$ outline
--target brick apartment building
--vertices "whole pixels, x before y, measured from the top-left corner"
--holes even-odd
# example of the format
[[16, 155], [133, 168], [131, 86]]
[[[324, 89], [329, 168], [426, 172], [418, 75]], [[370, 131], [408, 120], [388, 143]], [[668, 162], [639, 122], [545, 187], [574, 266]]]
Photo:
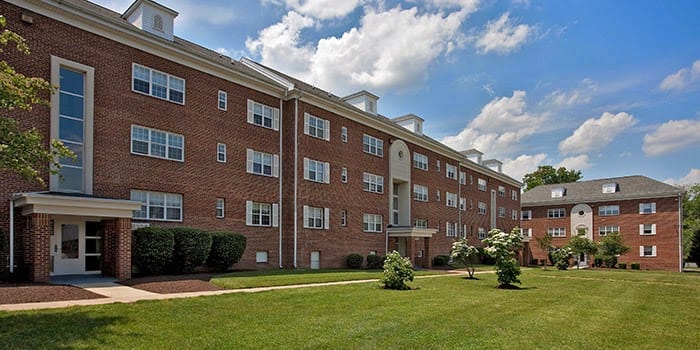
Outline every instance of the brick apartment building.
[[47, 281], [51, 275], [101, 273], [125, 279], [131, 275], [131, 229], [144, 226], [188, 226], [235, 231], [247, 235], [247, 249], [237, 266], [243, 268], [341, 268], [348, 253], [371, 254], [397, 250], [420, 266], [430, 266], [432, 257], [449, 252], [453, 241], [464, 234], [476, 245], [491, 227], [509, 230], [519, 224], [520, 183], [502, 173], [498, 160], [482, 160], [478, 150], [458, 152], [422, 134], [422, 118], [411, 114], [392, 119], [376, 114], [378, 97], [364, 90], [342, 98], [246, 59], [237, 61], [172, 35], [176, 12], [149, 0], [136, 0], [123, 15], [82, 0], [13, 0], [0, 2], [0, 13], [7, 18], [7, 28], [24, 36], [33, 52], [28, 56], [6, 49], [4, 58], [23, 75], [42, 77], [58, 87], [48, 106], [36, 106], [31, 112], [10, 111], [23, 128], [36, 127], [48, 139], [60, 139], [79, 155], [77, 161], [62, 160], [61, 177], [44, 175], [48, 189], [8, 172], [0, 172], [0, 198], [7, 204], [0, 206], [0, 274], [19, 269], [36, 281]]
[[[533, 238], [542, 237], [548, 233], [552, 235], [554, 246], [563, 247], [573, 235], [582, 235], [596, 242], [611, 232], [619, 232], [625, 245], [631, 248], [630, 252], [619, 257], [619, 262], [640, 264], [640, 268], [676, 271], [682, 271], [682, 191], [676, 187], [642, 176], [628, 176], [562, 184], [539, 186], [522, 195], [522, 212], [521, 223], [524, 233]], [[535, 244], [529, 244], [533, 259], [547, 259], [547, 252], [543, 251]], [[591, 256], [580, 257], [581, 264], [591, 265]]]

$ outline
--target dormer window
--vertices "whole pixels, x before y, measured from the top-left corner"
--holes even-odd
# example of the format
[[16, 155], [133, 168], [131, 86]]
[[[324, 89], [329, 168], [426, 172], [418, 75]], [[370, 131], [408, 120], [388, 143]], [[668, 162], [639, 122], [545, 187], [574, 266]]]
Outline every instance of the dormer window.
[[564, 195], [565, 197], [565, 192], [566, 192], [564, 188], [555, 188], [551, 190], [551, 198], [562, 198]]
[[606, 184], [603, 184], [602, 189], [602, 193], [613, 193], [618, 192], [618, 188], [617, 183], [610, 183]]
[[153, 18], [153, 29], [163, 32], [163, 18], [159, 15], [154, 15]]

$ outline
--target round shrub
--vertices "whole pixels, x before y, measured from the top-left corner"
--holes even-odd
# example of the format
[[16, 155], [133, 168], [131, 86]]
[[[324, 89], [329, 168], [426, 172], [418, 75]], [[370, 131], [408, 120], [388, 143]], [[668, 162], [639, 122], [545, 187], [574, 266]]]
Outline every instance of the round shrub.
[[640, 270], [640, 264], [638, 263], [631, 263], [631, 269], [634, 270]]
[[618, 263], [617, 266], [618, 264], [618, 269], [623, 269], [623, 270], [627, 268], [627, 263]]
[[446, 255], [438, 255], [434, 257], [432, 262], [433, 266], [437, 267], [441, 266], [445, 266], [449, 263], [450, 257]]
[[370, 269], [381, 269], [383, 266], [385, 259], [386, 258], [376, 254], [371, 254], [366, 257], [367, 264], [367, 268]]
[[212, 245], [212, 237], [210, 233], [196, 228], [181, 227], [171, 229], [174, 235], [173, 266], [174, 273], [189, 273], [194, 272], [195, 268], [204, 264], [207, 259], [209, 253]]
[[172, 261], [174, 244], [174, 236], [172, 231], [168, 229], [155, 227], [146, 227], [138, 229], [133, 232], [132, 245], [132, 255], [135, 263], [139, 268], [141, 272], [148, 274], [161, 274]]
[[348, 268], [353, 269], [360, 269], [362, 265], [364, 259], [362, 255], [355, 253], [351, 254], [346, 257], [346, 263]]
[[215, 231], [210, 232], [212, 239], [212, 244], [207, 261], [207, 265], [225, 271], [232, 265], [238, 262], [244, 253], [246, 246], [246, 237], [242, 235], [226, 231]]
[[383, 285], [387, 289], [403, 290], [410, 289], [410, 287], [406, 285], [406, 281], [413, 281], [414, 273], [412, 265], [409, 258], [404, 258], [397, 251], [393, 251], [387, 255], [385, 262], [383, 266], [384, 270], [382, 281]]

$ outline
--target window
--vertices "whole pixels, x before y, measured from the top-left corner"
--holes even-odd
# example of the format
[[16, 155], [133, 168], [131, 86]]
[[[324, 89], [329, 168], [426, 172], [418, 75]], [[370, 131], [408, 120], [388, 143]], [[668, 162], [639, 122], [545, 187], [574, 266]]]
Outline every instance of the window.
[[305, 112], [304, 117], [304, 133], [307, 135], [318, 138], [328, 141], [330, 137], [330, 122], [327, 120], [319, 118]]
[[381, 157], [383, 157], [383, 140], [364, 134], [363, 137], [363, 152], [367, 153]]
[[438, 173], [441, 171], [441, 165], [440, 160], [437, 160], [436, 163], [436, 169]]
[[267, 263], [268, 261], [268, 252], [266, 251], [257, 251], [256, 254], [256, 263]]
[[347, 227], [347, 210], [343, 209], [341, 211], [341, 226], [345, 227], [346, 225]]
[[459, 181], [461, 185], [466, 185], [466, 173], [461, 171], [459, 173]]
[[513, 220], [517, 220], [518, 218], [518, 211], [514, 209], [512, 209], [511, 212], [511, 219]]
[[532, 237], [532, 229], [530, 228], [524, 228], [522, 229], [521, 230], [521, 236], [524, 237]]
[[303, 207], [304, 221], [304, 228], [317, 229], [329, 229], [329, 208], [323, 208], [307, 206], [306, 205]]
[[218, 91], [218, 109], [224, 111], [228, 110], [227, 109], [227, 93], [224, 91], [220, 91], [222, 90]]
[[481, 215], [486, 215], [487, 210], [487, 206], [486, 203], [482, 202], [478, 202], [478, 213]]
[[656, 224], [640, 224], [639, 227], [639, 234], [642, 235], [655, 235], [656, 233]]
[[348, 140], [347, 127], [343, 127], [345, 126], [341, 127], [341, 141], [346, 143]]
[[524, 210], [522, 211], [521, 212], [521, 220], [532, 220], [532, 210]]
[[218, 143], [217, 146], [217, 161], [223, 163], [225, 163], [227, 160], [226, 149], [226, 144], [220, 143]]
[[446, 222], [446, 236], [449, 237], [456, 237], [457, 225], [457, 223], [454, 223]]
[[440, 202], [441, 200], [441, 194], [440, 190], [437, 190], [436, 195], [437, 201]]
[[614, 193], [618, 191], [618, 188], [617, 183], [610, 183], [606, 184], [603, 184], [602, 187], [602, 193]]
[[640, 246], [640, 257], [654, 257], [657, 255], [657, 251], [656, 246]]
[[219, 218], [224, 218], [225, 216], [225, 200], [222, 198], [216, 198], [216, 217]]
[[141, 208], [133, 212], [133, 218], [136, 219], [166, 221], [182, 221], [182, 195], [178, 194], [137, 190], [131, 190], [131, 200], [141, 202]]
[[382, 215], [363, 213], [363, 232], [382, 232]]
[[420, 228], [427, 229], [428, 227], [428, 221], [425, 219], [415, 219], [414, 222], [414, 227], [416, 228]]
[[548, 234], [552, 236], [553, 237], [564, 237], [566, 236], [566, 232], [565, 228], [561, 227], [559, 228], [548, 228]]
[[363, 176], [364, 191], [372, 192], [377, 193], [383, 193], [383, 176], [373, 174], [369, 173], [364, 173]]
[[457, 207], [457, 201], [458, 195], [454, 193], [446, 192], [446, 206], [451, 207]]
[[617, 232], [618, 233], [620, 232], [619, 228], [620, 227], [616, 225], [612, 225], [610, 226], [600, 226], [599, 229], [599, 235], [602, 236], [606, 236], [609, 234]]
[[478, 190], [482, 191], [486, 191], [487, 187], [487, 180], [480, 178], [478, 178]]
[[479, 227], [478, 230], [478, 239], [481, 240], [485, 239], [487, 235], [486, 236], [486, 231], [483, 227]]
[[639, 214], [649, 214], [656, 213], [656, 203], [652, 202], [653, 203], [640, 203], [639, 206]]
[[619, 205], [609, 205], [607, 206], [600, 206], [599, 209], [599, 216], [614, 216], [619, 215]]
[[498, 196], [501, 197], [505, 197], [505, 187], [503, 186], [498, 186]]
[[58, 188], [65, 191], [80, 192], [85, 192], [85, 181], [84, 161], [92, 151], [84, 147], [91, 131], [86, 128], [86, 120], [93, 117], [86, 114], [90, 111], [85, 107], [90, 101], [86, 88], [91, 91], [91, 87], [86, 86], [91, 80], [86, 78], [89, 73], [71, 70], [61, 66], [59, 70], [58, 113], [58, 138], [68, 148], [75, 153], [77, 159], [65, 158], [58, 158], [60, 165], [58, 180]]
[[505, 218], [506, 214], [506, 209], [503, 207], [498, 207], [498, 217], [501, 218]]
[[460, 231], [459, 234], [460, 238], [465, 238], [466, 236], [467, 228], [466, 230], [466, 225], [462, 225], [464, 226], [460, 227]]
[[278, 203], [263, 203], [250, 201], [246, 201], [246, 225], [251, 226], [278, 227]]
[[328, 162], [322, 162], [307, 158], [304, 158], [304, 179], [309, 181], [323, 183], [330, 183], [330, 167]]
[[184, 104], [185, 90], [185, 80], [144, 66], [133, 63], [132, 68], [132, 91], [149, 95], [158, 98], [166, 100], [180, 104]]
[[565, 189], [563, 188], [553, 188], [555, 189], [551, 189], [551, 198], [560, 198], [564, 196], [565, 194]]
[[279, 130], [279, 109], [262, 104], [249, 99], [247, 102], [247, 122], [256, 125], [275, 130]]
[[517, 201], [518, 199], [518, 191], [514, 190], [511, 190], [511, 198], [512, 200]]
[[154, 129], [132, 125], [131, 132], [131, 153], [165, 159], [180, 161], [184, 161], [184, 136]]
[[461, 197], [459, 203], [460, 210], [466, 211], [466, 199]]
[[425, 186], [414, 184], [413, 192], [414, 194], [414, 200], [426, 202], [428, 201], [428, 188]]
[[566, 216], [566, 212], [564, 208], [557, 208], [553, 209], [548, 209], [547, 212], [547, 217], [551, 219], [552, 218], [563, 218]]
[[247, 149], [247, 172], [249, 173], [266, 176], [274, 177], [278, 177], [279, 173], [279, 156], [252, 150], [253, 149]]
[[472, 185], [473, 183], [473, 175], [470, 174], [469, 177], [469, 184]]
[[413, 166], [416, 168], [423, 170], [428, 170], [428, 160], [427, 156], [414, 152], [413, 155]]
[[446, 177], [452, 179], [457, 179], [457, 167], [448, 163], [446, 163]]
[[342, 167], [341, 172], [341, 182], [343, 183], [347, 183], [347, 179], [348, 177], [347, 173], [347, 169], [346, 167]]

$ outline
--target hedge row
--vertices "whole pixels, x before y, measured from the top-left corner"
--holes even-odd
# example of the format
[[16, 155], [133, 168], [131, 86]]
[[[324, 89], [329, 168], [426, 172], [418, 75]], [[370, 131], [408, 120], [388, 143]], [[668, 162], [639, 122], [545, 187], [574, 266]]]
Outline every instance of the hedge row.
[[[367, 265], [367, 269], [382, 269], [386, 257], [374, 254], [371, 254], [366, 257]], [[346, 264], [349, 269], [360, 269], [362, 266], [364, 258], [362, 255], [355, 253], [346, 256]]]
[[225, 270], [233, 264], [239, 261], [245, 249], [246, 243], [246, 237], [242, 235], [224, 231], [208, 232], [200, 229], [185, 227], [170, 228], [146, 227], [134, 231], [132, 242], [132, 256], [134, 264], [139, 267], [140, 271], [145, 274], [178, 273], [189, 273], [194, 272], [196, 268], [205, 264], [214, 269]]

